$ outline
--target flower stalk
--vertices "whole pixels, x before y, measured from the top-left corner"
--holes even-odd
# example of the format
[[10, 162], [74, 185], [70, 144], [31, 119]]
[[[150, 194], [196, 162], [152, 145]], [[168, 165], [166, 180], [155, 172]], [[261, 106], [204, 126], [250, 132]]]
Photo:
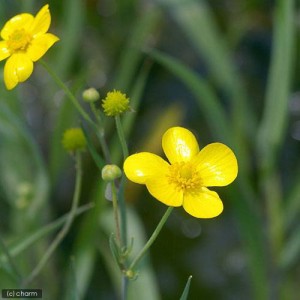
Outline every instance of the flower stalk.
[[123, 155], [124, 160], [128, 157], [129, 153], [125, 136], [123, 128], [121, 122], [120, 117], [121, 116], [117, 115], [115, 117], [116, 126], [118, 134], [119, 139], [121, 144]]
[[76, 215], [77, 208], [78, 208], [82, 182], [82, 163], [81, 152], [77, 151], [75, 154], [76, 172], [76, 176], [75, 187], [72, 204], [70, 212], [62, 229], [57, 235], [43, 256], [38, 264], [33, 270], [29, 276], [22, 282], [22, 286], [26, 286], [30, 283], [37, 277], [48, 261], [52, 255], [59, 245], [63, 240], [69, 231]]
[[116, 230], [116, 236], [120, 249], [122, 249], [123, 245], [123, 243], [121, 237], [120, 229], [119, 214], [119, 210], [117, 196], [117, 191], [116, 186], [114, 181], [111, 182], [112, 196], [113, 210], [114, 214], [114, 218]]
[[145, 255], [154, 242], [158, 236], [161, 230], [168, 219], [170, 215], [174, 208], [175, 207], [168, 207], [165, 213], [162, 218], [158, 224], [156, 228], [149, 239], [145, 245], [131, 263], [128, 269], [127, 274], [134, 274], [134, 270], [136, 266]]
[[2, 238], [1, 236], [0, 238], [0, 247], [2, 251], [5, 255], [9, 264], [13, 275], [16, 279], [16, 280], [20, 282], [22, 277], [15, 263], [13, 258], [10, 253], [10, 252]]
[[94, 129], [96, 125], [94, 122], [90, 117], [84, 110], [80, 104], [77, 99], [70, 90], [59, 77], [54, 71], [46, 62], [41, 59], [40, 62], [41, 64], [46, 70], [56, 83], [58, 86], [62, 88], [77, 110], [86, 122], [87, 121]]

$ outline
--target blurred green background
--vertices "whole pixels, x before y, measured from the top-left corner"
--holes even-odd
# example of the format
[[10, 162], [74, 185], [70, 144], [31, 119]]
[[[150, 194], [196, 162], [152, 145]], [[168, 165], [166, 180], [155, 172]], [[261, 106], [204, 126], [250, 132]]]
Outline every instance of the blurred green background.
[[[139, 278], [130, 284], [130, 299], [179, 299], [188, 277], [193, 275], [188, 299], [297, 299], [300, 276], [300, 169], [299, 150], [300, 128], [299, 2], [292, 0], [263, 1], [213, 0], [85, 0], [49, 1], [52, 23], [49, 31], [60, 37], [60, 41], [51, 48], [44, 58], [81, 101], [81, 91], [91, 86], [98, 89], [102, 97], [112, 89], [120, 89], [130, 97], [133, 110], [122, 118], [131, 153], [145, 151], [161, 154], [161, 137], [165, 130], [174, 125], [185, 126], [195, 133], [201, 146], [214, 141], [224, 142], [234, 149], [239, 161], [239, 177], [231, 186], [218, 190], [224, 203], [224, 212], [216, 219], [204, 220], [192, 218], [180, 208], [174, 211], [151, 250], [147, 260], [140, 266]], [[3, 82], [0, 92], [0, 234], [23, 277], [32, 270], [60, 227], [52, 222], [69, 211], [73, 193], [75, 173], [73, 160], [61, 147], [62, 134], [67, 128], [81, 125], [80, 117], [63, 91], [58, 88], [42, 66], [37, 61], [32, 77], [12, 91], [6, 91]], [[39, 276], [29, 287], [43, 289], [44, 299], [119, 299], [120, 281], [117, 268], [110, 254], [108, 239], [113, 230], [111, 204], [104, 196], [105, 186], [101, 179], [101, 173], [87, 152], [84, 156], [84, 177], [81, 204], [95, 203], [93, 207], [77, 217], [70, 232]], [[128, 204], [129, 237], [134, 236], [134, 252], [139, 248], [155, 228], [166, 208], [147, 193], [145, 187], [127, 183], [126, 196]], [[2, 0], [0, 4], [1, 28], [10, 17], [22, 12], [36, 13], [47, 2], [28, 0]], [[16, 288], [16, 281], [6, 256], [1, 246], [0, 288]], [[112, 122], [106, 121], [106, 137], [115, 164], [122, 165], [121, 151]], [[91, 133], [95, 146], [102, 155], [97, 138]], [[47, 231], [36, 233], [48, 224], [54, 225]], [[4, 61], [0, 63], [2, 83]], [[88, 112], [90, 107], [81, 102]]]

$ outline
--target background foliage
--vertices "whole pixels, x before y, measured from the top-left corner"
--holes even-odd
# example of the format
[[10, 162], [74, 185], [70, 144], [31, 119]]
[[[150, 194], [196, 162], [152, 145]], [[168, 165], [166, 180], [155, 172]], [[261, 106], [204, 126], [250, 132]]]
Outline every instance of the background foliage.
[[[122, 120], [127, 135], [131, 154], [139, 150], [161, 153], [161, 135], [169, 126], [182, 125], [190, 129], [196, 134], [201, 145], [214, 141], [226, 142], [237, 154], [240, 168], [238, 180], [231, 186], [220, 191], [226, 209], [219, 218], [208, 220], [197, 220], [184, 213], [182, 209], [176, 209], [151, 250], [151, 254], [141, 267], [139, 279], [131, 284], [131, 299], [178, 299], [189, 276], [193, 275], [189, 299], [295, 299], [299, 280], [300, 228], [298, 220], [300, 207], [299, 141], [300, 137], [299, 58], [299, 3], [293, 0], [262, 1], [212, 0], [158, 0], [154, 1], [130, 0], [49, 0], [52, 17], [51, 31], [62, 39], [47, 54], [45, 59], [80, 99], [82, 90], [90, 86], [96, 87], [104, 98], [107, 91], [115, 88], [127, 93], [131, 99], [131, 105], [135, 112], [127, 113]], [[12, 92], [6, 92], [3, 83], [0, 92], [0, 227], [1, 239], [15, 260], [18, 271], [23, 277], [30, 272], [47, 247], [60, 225], [59, 218], [69, 211], [74, 187], [74, 162], [62, 149], [61, 140], [64, 129], [81, 124], [79, 116], [70, 102], [37, 62], [33, 76]], [[31, 288], [42, 288], [46, 299], [116, 299], [119, 293], [120, 279], [108, 246], [108, 238], [113, 228], [110, 202], [104, 199], [104, 187], [99, 171], [87, 152], [84, 157], [84, 180], [81, 204], [95, 204], [77, 217], [71, 231]], [[134, 252], [153, 231], [166, 208], [148, 195], [143, 187], [127, 184], [127, 192], [130, 236], [134, 236]], [[28, 0], [6, 0], [0, 2], [0, 18], [2, 27], [6, 20], [18, 13], [27, 11], [34, 14], [47, 2]], [[1, 246], [0, 288], [15, 288], [15, 275]], [[120, 148], [112, 124], [106, 121], [106, 136], [114, 162], [122, 165]]]

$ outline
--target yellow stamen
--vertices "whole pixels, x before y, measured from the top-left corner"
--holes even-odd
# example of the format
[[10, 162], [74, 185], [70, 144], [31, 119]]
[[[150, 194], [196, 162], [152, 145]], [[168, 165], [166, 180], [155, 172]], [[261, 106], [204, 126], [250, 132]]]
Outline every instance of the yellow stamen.
[[198, 172], [195, 167], [191, 163], [187, 162], [179, 162], [181, 163], [176, 163], [170, 166], [168, 178], [170, 183], [175, 185], [177, 189], [182, 190], [186, 192], [188, 191], [190, 192], [201, 187], [201, 178]]
[[31, 35], [29, 34], [22, 28], [23, 29], [18, 29], [13, 32], [9, 37], [8, 41], [7, 42], [8, 47], [10, 50], [12, 52], [20, 50], [26, 50], [26, 49], [31, 41], [32, 39]]

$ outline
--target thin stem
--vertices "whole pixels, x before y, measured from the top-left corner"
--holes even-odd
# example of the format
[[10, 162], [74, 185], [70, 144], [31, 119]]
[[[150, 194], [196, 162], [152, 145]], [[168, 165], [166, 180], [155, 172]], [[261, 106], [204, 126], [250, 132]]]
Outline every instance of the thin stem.
[[76, 165], [76, 174], [75, 189], [73, 197], [72, 206], [70, 212], [62, 229], [57, 235], [43, 256], [38, 264], [28, 277], [23, 282], [22, 286], [26, 286], [38, 275], [45, 265], [58, 246], [62, 241], [69, 231], [75, 217], [79, 202], [82, 180], [82, 167], [81, 154], [78, 150], [75, 155]]
[[120, 118], [120, 117], [118, 114], [116, 117], [115, 115], [116, 126], [118, 134], [122, 149], [124, 161], [128, 156], [128, 149], [124, 133]]
[[122, 278], [122, 300], [127, 300], [128, 288], [128, 279], [127, 277], [123, 275]]
[[0, 236], [0, 247], [5, 255], [7, 259], [8, 263], [9, 263], [14, 276], [15, 276], [18, 281], [22, 280], [21, 279], [21, 275], [15, 264], [13, 259], [10, 253], [10, 252], [4, 242]]
[[108, 162], [110, 162], [110, 156], [108, 148], [106, 142], [104, 138], [104, 131], [102, 127], [101, 125], [100, 127], [101, 120], [94, 104], [95, 103], [91, 103], [91, 108], [96, 118], [99, 123], [99, 126], [94, 122], [84, 110], [76, 98], [71, 91], [63, 82], [55, 72], [49, 66], [45, 61], [41, 60], [39, 61], [42, 65], [52, 77], [57, 84], [59, 86], [63, 89], [77, 110], [81, 115], [92, 127], [95, 131], [100, 141], [101, 146], [106, 160]]
[[116, 237], [120, 247], [122, 248], [122, 243], [120, 231], [119, 215], [119, 211], [118, 204], [116, 187], [114, 181], [111, 182], [112, 196], [112, 201], [113, 205], [114, 217], [116, 229]]
[[100, 113], [100, 110], [96, 108], [95, 103], [93, 102], [91, 102], [90, 105], [91, 110], [93, 113], [98, 123], [101, 124], [103, 123]]
[[123, 243], [123, 245], [126, 249], [127, 245], [127, 223], [126, 206], [124, 194], [125, 179], [126, 181], [124, 174], [121, 179], [121, 180], [118, 193], [119, 207], [120, 211], [121, 223], [121, 235]]
[[94, 102], [92, 102], [91, 104], [90, 102], [90, 107], [94, 115], [97, 122], [95, 129], [96, 134], [99, 140], [104, 157], [107, 163], [111, 163], [111, 157], [107, 143], [105, 139], [105, 132], [103, 124], [103, 121], [100, 114], [101, 114], [100, 110], [97, 109]]
[[166, 211], [156, 228], [148, 241], [139, 253], [132, 262], [130, 266], [129, 265], [129, 270], [134, 270], [135, 267], [144, 256], [148, 250], [154, 242], [159, 234], [162, 228], [166, 222], [174, 207], [168, 207], [167, 211]]
[[105, 139], [105, 133], [103, 128], [99, 127], [98, 126], [96, 133], [97, 137], [98, 137], [105, 160], [107, 163], [111, 163], [111, 157], [108, 146]]
[[[124, 215], [122, 215], [122, 212], [125, 212], [125, 208], [126, 207], [121, 206], [121, 204], [124, 204], [124, 198], [123, 200], [121, 199], [123, 195], [124, 194], [117, 193], [117, 189], [116, 188], [114, 180], [111, 184], [112, 192], [112, 198], [114, 215], [116, 230], [116, 235], [121, 252], [124, 250], [127, 251], [127, 247], [126, 226], [126, 217], [124, 220]], [[127, 298], [128, 284], [128, 279], [123, 273], [122, 276], [122, 300], [126, 300]], [[119, 213], [118, 198], [120, 202], [120, 205], [120, 209], [124, 208], [121, 212], [121, 217], [122, 227], [120, 227], [119, 218]], [[122, 260], [123, 268], [126, 269], [127, 265], [126, 257], [123, 257]]]
[[[122, 236], [123, 246], [126, 250], [127, 246], [127, 229], [126, 208], [124, 196], [124, 188], [125, 178], [123, 175], [121, 182], [119, 195], [120, 210], [122, 229]], [[123, 158], [124, 160], [128, 157], [129, 153], [122, 124], [119, 116], [118, 114], [115, 118], [116, 126], [118, 134], [119, 139], [121, 144], [123, 154]], [[122, 300], [126, 300], [127, 298], [128, 284], [128, 279], [124, 274], [122, 277]]]
[[80, 104], [77, 99], [70, 90], [63, 82], [55, 72], [49, 66], [46, 62], [41, 59], [42, 60], [39, 60], [41, 64], [47, 71], [49, 73], [56, 83], [56, 84], [62, 88], [73, 104], [82, 117], [90, 124], [91, 124], [94, 128], [95, 124], [91, 118], [89, 116], [84, 110]]
[[[124, 190], [125, 180], [126, 180], [124, 176], [122, 176], [119, 193], [119, 198], [118, 196], [119, 202], [122, 230], [122, 239], [124, 244], [123, 245], [126, 249], [127, 245], [127, 225], [126, 208], [124, 196]], [[115, 118], [116, 126], [118, 134], [119, 139], [121, 144], [123, 155], [123, 159], [125, 160], [128, 156], [129, 153], [124, 133], [119, 114]]]

